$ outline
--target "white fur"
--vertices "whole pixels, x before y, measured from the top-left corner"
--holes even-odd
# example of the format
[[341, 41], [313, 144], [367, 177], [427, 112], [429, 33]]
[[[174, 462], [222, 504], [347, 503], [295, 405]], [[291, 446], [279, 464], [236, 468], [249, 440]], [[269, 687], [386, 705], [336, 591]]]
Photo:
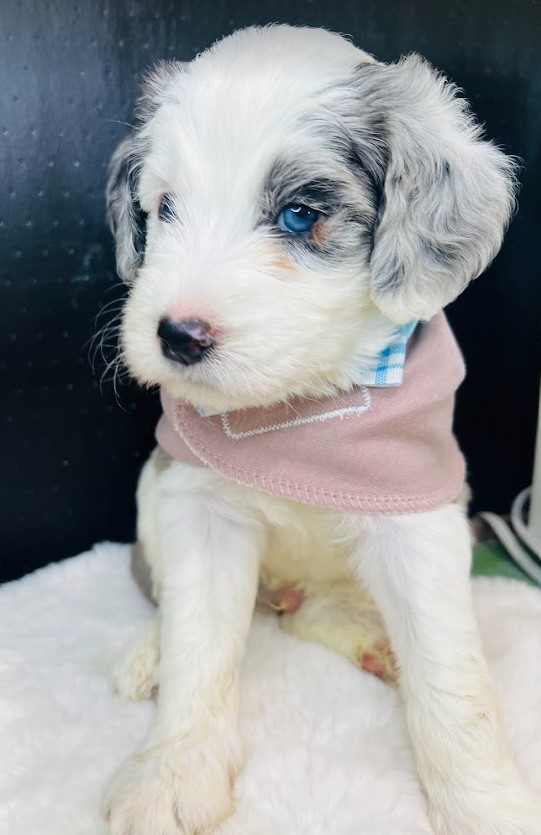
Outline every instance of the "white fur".
[[238, 673], [246, 642], [258, 584], [258, 560], [262, 545], [261, 526], [256, 524], [245, 511], [239, 511], [233, 490], [210, 471], [192, 468], [186, 474], [183, 467], [172, 465], [159, 478], [158, 516], [159, 520], [162, 585], [160, 602], [161, 638], [158, 682], [160, 690], [156, 723], [139, 751], [120, 768], [104, 804], [113, 835], [124, 835], [129, 832], [164, 833], [179, 831], [199, 832], [225, 818], [232, 813], [231, 784], [242, 761], [236, 731], [238, 704]]
[[472, 603], [469, 575], [471, 543], [464, 510], [459, 504], [415, 517], [373, 518], [366, 525], [366, 533], [354, 557], [355, 565], [380, 606], [400, 667], [400, 684], [405, 701], [408, 724], [421, 780], [429, 799], [430, 816], [436, 831], [450, 835], [488, 835], [494, 833], [541, 833], [541, 804], [518, 774], [506, 742], [493, 687], [483, 655]]
[[[114, 158], [108, 195], [121, 272], [132, 284], [121, 331], [125, 358], [130, 371], [143, 383], [164, 386], [172, 395], [215, 410], [273, 403], [296, 394], [316, 398], [352, 384], [360, 363], [370, 361], [387, 342], [394, 322], [432, 315], [482, 271], [498, 249], [513, 203], [512, 162], [483, 139], [457, 92], [417, 57], [386, 67], [329, 32], [280, 28], [240, 32], [198, 57], [191, 65], [162, 67], [153, 77], [144, 96], [141, 125]], [[160, 597], [160, 648], [148, 634], [132, 657], [137, 681], [146, 653], [159, 660], [157, 720], [138, 752], [121, 767], [105, 800], [113, 835], [195, 835], [220, 823], [232, 810], [232, 780], [241, 762], [237, 729], [238, 677], [256, 594], [258, 572], [273, 585], [301, 584], [312, 603], [325, 592], [331, 602], [329, 645], [355, 659], [358, 629], [344, 630], [344, 587], [353, 585], [355, 605], [366, 606], [366, 585], [382, 612], [397, 659], [411, 737], [432, 820], [439, 835], [541, 835], [541, 806], [513, 765], [480, 646], [469, 586], [470, 543], [465, 512], [458, 504], [410, 517], [370, 517], [306, 507], [235, 485], [213, 472], [174, 463], [160, 470], [154, 457], [146, 468], [139, 494], [141, 538]], [[332, 179], [330, 206], [310, 242], [288, 239], [276, 227], [276, 192], [302, 204], [307, 177]], [[212, 355], [195, 366], [181, 367], [164, 358], [155, 332], [163, 317], [203, 319], [211, 325], [217, 343]], [[290, 631], [314, 636], [314, 620], [300, 614], [288, 618]], [[176, 211], [173, 220], [159, 220], [158, 207], [165, 193]], [[135, 234], [146, 213], [146, 242]], [[378, 183], [385, 198], [374, 202]]]

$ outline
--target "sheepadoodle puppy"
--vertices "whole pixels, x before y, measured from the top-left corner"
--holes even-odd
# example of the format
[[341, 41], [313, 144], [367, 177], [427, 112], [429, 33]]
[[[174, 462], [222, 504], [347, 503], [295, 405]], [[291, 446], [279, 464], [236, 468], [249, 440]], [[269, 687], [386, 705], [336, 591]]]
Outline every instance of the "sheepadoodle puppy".
[[455, 88], [416, 54], [384, 65], [339, 36], [321, 30], [277, 26], [236, 32], [188, 63], [162, 63], [146, 82], [134, 131], [118, 148], [112, 161], [107, 200], [120, 274], [130, 287], [121, 332], [123, 361], [140, 384], [161, 388], [163, 412], [157, 431], [158, 446], [140, 476], [137, 569], [146, 571], [159, 614], [116, 671], [118, 687], [126, 695], [142, 697], [159, 690], [155, 723], [135, 754], [121, 766], [104, 802], [113, 835], [198, 835], [211, 829], [233, 812], [233, 781], [242, 764], [237, 728], [239, 670], [259, 587], [262, 599], [285, 611], [281, 621], [290, 632], [336, 649], [357, 665], [400, 686], [418, 769], [435, 831], [441, 835], [541, 835], [541, 805], [515, 767], [503, 730], [472, 607], [469, 576], [471, 544], [465, 509], [464, 461], [452, 433], [453, 400], [464, 373], [461, 356], [441, 309], [482, 272], [498, 250], [514, 204], [514, 163], [485, 138]]

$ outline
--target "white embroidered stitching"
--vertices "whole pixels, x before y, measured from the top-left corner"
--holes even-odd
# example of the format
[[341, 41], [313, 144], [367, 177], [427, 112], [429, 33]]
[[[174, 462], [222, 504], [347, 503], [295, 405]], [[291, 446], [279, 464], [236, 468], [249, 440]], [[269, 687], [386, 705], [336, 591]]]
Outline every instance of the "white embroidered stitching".
[[345, 407], [328, 411], [318, 414], [306, 417], [297, 417], [292, 420], [244, 431], [236, 432], [232, 429], [230, 422], [228, 412], [220, 415], [223, 431], [230, 439], [239, 440], [275, 431], [280, 431], [289, 428], [319, 422], [324, 422], [331, 419], [347, 417], [356, 414], [362, 414], [367, 412], [371, 407], [371, 396], [367, 386], [361, 386], [360, 389], [364, 404], [356, 406]]
[[[311, 488], [303, 483], [284, 481], [256, 473], [248, 467], [237, 465], [229, 466], [221, 454], [214, 454], [214, 463], [210, 463], [213, 456], [205, 458], [210, 449], [203, 443], [197, 451], [189, 442], [182, 429], [187, 430], [185, 417], [177, 406], [173, 416], [173, 425], [193, 454], [201, 460], [203, 464], [244, 486], [254, 486], [270, 492], [282, 489], [290, 496], [294, 496], [302, 501], [299, 491], [304, 490], [310, 504], [325, 505], [331, 500], [330, 507], [347, 510], [341, 502], [349, 502], [354, 513], [358, 511], [369, 515], [378, 514], [420, 512], [419, 505], [428, 510], [457, 497], [464, 483], [465, 475], [463, 461], [461, 467], [448, 480], [453, 488], [450, 492], [449, 482], [432, 492], [401, 496], [370, 496], [361, 498], [351, 493], [338, 490], [327, 490], [319, 488]], [[222, 465], [227, 464], [221, 471], [215, 461]], [[460, 483], [455, 485], [454, 480], [460, 476]], [[246, 482], [241, 479], [248, 477], [253, 480]]]

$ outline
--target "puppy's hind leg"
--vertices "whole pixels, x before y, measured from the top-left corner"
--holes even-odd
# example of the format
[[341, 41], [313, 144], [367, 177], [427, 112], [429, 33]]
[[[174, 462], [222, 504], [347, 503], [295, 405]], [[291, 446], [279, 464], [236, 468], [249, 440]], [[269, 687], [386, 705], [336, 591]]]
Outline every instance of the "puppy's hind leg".
[[381, 615], [373, 600], [359, 583], [335, 584], [308, 595], [296, 611], [282, 615], [281, 623], [284, 630], [302, 640], [316, 642], [340, 654], [364, 671], [376, 676], [387, 684], [396, 685], [398, 673], [395, 660]]

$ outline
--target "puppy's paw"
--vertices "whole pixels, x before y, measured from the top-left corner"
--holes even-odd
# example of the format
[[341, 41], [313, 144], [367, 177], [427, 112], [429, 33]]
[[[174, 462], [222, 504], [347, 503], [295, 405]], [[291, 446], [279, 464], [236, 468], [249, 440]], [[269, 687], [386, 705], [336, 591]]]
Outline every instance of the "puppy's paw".
[[103, 810], [109, 821], [110, 835], [199, 835], [217, 826], [234, 812], [232, 785], [238, 764], [237, 757], [227, 758], [221, 740], [212, 741], [208, 739], [197, 747], [187, 749], [184, 742], [158, 745], [133, 756], [120, 767], [104, 799]]
[[430, 819], [437, 835], [541, 835], [541, 798], [537, 797], [530, 789], [519, 782], [506, 784], [504, 776], [501, 783], [498, 781], [488, 786], [476, 786], [475, 790], [455, 791], [451, 794], [446, 793], [441, 802], [430, 804]]
[[391, 648], [389, 640], [385, 639], [378, 641], [370, 646], [364, 645], [358, 656], [358, 664], [362, 670], [371, 674], [379, 678], [384, 682], [392, 686], [397, 686], [399, 677], [398, 668], [395, 655]]
[[158, 670], [160, 658], [160, 625], [159, 618], [153, 618], [119, 654], [113, 665], [111, 675], [115, 691], [124, 701], [148, 699], [155, 694], [158, 688]]

